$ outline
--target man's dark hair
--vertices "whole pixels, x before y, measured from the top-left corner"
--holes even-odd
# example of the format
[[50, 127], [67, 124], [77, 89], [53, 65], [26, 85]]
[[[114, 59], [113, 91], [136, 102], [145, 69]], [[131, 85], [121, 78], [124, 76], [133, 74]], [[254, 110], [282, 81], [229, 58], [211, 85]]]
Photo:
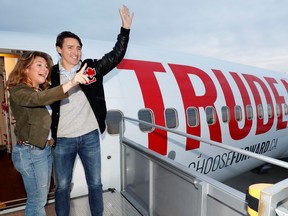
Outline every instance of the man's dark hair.
[[79, 43], [82, 49], [82, 43], [80, 37], [75, 34], [69, 31], [64, 31], [59, 34], [58, 35], [56, 39], [56, 48], [57, 46], [61, 48], [62, 48], [63, 44], [65, 38], [73, 38], [77, 40], [78, 40]]

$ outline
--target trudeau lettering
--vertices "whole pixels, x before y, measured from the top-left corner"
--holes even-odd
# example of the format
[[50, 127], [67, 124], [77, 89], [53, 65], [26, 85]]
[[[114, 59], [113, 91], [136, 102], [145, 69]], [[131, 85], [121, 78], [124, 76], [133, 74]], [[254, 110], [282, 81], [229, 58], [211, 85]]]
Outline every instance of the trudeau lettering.
[[[145, 107], [153, 111], [155, 118], [155, 124], [165, 126], [165, 104], [163, 100], [162, 93], [166, 89], [160, 89], [156, 76], [157, 73], [172, 73], [178, 85], [184, 109], [182, 113], [186, 113], [188, 107], [192, 107], [197, 108], [198, 112], [208, 106], [213, 107], [217, 110], [215, 123], [208, 125], [210, 137], [212, 141], [222, 142], [221, 118], [218, 116], [222, 112], [215, 106], [220, 94], [224, 99], [222, 106], [227, 106], [230, 111], [230, 121], [228, 122], [229, 134], [233, 140], [241, 140], [248, 136], [251, 132], [253, 124], [256, 125], [255, 135], [266, 133], [273, 127], [274, 121], [276, 121], [277, 130], [285, 129], [288, 122], [283, 120], [282, 111], [282, 106], [285, 102], [284, 95], [279, 94], [279, 89], [282, 88], [288, 92], [288, 83], [284, 80], [277, 80], [271, 77], [262, 77], [233, 71], [224, 73], [218, 69], [213, 69], [206, 71], [200, 69], [189, 65], [168, 64], [171, 71], [166, 71], [161, 63], [157, 62], [123, 59], [121, 63], [116, 67], [119, 69], [125, 69], [135, 73], [142, 93]], [[167, 132], [156, 129], [148, 135], [148, 144], [149, 148], [163, 155], [167, 155]], [[206, 116], [199, 115], [199, 125], [192, 127], [188, 125], [188, 120], [186, 115], [186, 133], [198, 136], [201, 136], [201, 125]], [[258, 118], [258, 106], [267, 107], [268, 103], [271, 107], [273, 115], [268, 118]], [[201, 142], [190, 139], [186, 139], [186, 151], [199, 148]], [[242, 113], [244, 114], [240, 124], [236, 119], [234, 110], [236, 105], [240, 105], [244, 109]], [[200, 81], [203, 87], [202, 94], [199, 94], [197, 84], [191, 81], [190, 76], [196, 76]], [[253, 111], [255, 116], [251, 119], [247, 118], [245, 110], [248, 105], [254, 107]], [[276, 104], [279, 105], [280, 115], [275, 118], [276, 108]], [[220, 89], [215, 87], [220, 85]], [[224, 159], [219, 157], [219, 161]]]

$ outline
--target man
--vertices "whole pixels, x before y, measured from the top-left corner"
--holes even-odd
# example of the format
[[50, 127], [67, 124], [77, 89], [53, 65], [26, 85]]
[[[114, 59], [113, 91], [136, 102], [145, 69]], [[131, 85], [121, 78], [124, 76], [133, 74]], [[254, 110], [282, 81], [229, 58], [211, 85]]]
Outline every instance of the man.
[[54, 161], [56, 182], [55, 201], [55, 208], [57, 216], [69, 216], [70, 206], [70, 189], [75, 158], [78, 154], [82, 162], [85, 172], [86, 181], [88, 186], [88, 193], [91, 216], [103, 215], [103, 205], [101, 175], [101, 163], [99, 133], [103, 133], [105, 129], [106, 108], [103, 85], [103, 77], [120, 63], [124, 56], [127, 48], [131, 24], [134, 13], [130, 14], [128, 8], [124, 5], [119, 11], [122, 22], [121, 32], [118, 36], [117, 41], [112, 51], [106, 54], [100, 60], [92, 59], [87, 59], [81, 62], [82, 48], [82, 43], [79, 37], [73, 33], [65, 31], [59, 34], [56, 40], [56, 48], [61, 58], [58, 64], [54, 65], [51, 74], [52, 87], [56, 86], [74, 77], [75, 73], [87, 62], [87, 73], [90, 79], [88, 85], [82, 85], [68, 92], [69, 97], [52, 105], [52, 135], [56, 142], [54, 153]]

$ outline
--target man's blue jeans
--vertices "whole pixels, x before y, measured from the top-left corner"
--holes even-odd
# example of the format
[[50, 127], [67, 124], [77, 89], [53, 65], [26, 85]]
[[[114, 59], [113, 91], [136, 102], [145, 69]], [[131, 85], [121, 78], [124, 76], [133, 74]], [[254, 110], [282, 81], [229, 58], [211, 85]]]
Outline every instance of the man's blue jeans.
[[54, 151], [54, 161], [56, 181], [55, 202], [55, 209], [57, 216], [69, 216], [70, 208], [70, 193], [72, 176], [74, 164], [77, 154], [78, 154], [82, 162], [84, 168], [86, 180], [88, 187], [88, 195], [91, 214], [93, 216], [102, 216], [103, 212], [103, 199], [101, 177], [101, 164], [100, 143], [98, 129], [86, 134], [79, 137], [71, 138], [57, 138], [57, 142]]
[[12, 160], [14, 165], [17, 170], [21, 173], [27, 195], [27, 199], [25, 211], [25, 216], [46, 216], [45, 208], [44, 208], [47, 202], [47, 198], [49, 190], [50, 185], [52, 164], [51, 151], [51, 147], [46, 147], [43, 149], [39, 149], [41, 148], [16, 144], [13, 148], [12, 153]]

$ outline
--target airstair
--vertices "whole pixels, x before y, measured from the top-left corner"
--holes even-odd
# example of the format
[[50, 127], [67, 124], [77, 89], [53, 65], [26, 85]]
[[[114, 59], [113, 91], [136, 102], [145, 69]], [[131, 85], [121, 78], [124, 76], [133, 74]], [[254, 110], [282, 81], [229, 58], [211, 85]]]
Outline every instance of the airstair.
[[[104, 216], [112, 215], [123, 216], [134, 216], [138, 215], [149, 216], [245, 216], [288, 216], [288, 178], [275, 184], [258, 191], [260, 195], [257, 199], [248, 199], [250, 194], [247, 195], [229, 186], [207, 176], [194, 171], [174, 161], [155, 152], [128, 138], [127, 134], [131, 128], [136, 127], [140, 124], [146, 125], [192, 139], [198, 140], [204, 143], [228, 150], [233, 151], [288, 169], [288, 163], [272, 158], [239, 149], [220, 143], [204, 140], [200, 138], [174, 130], [127, 117], [123, 117], [121, 123], [120, 131], [121, 161], [121, 188], [120, 193], [117, 191], [110, 192], [108, 191], [103, 194], [105, 207]], [[71, 200], [71, 216], [82, 215], [90, 215], [88, 203], [88, 196], [78, 197]], [[23, 215], [23, 210], [24, 206], [20, 206], [20, 212], [15, 209], [0, 211], [0, 215], [11, 216]], [[56, 216], [53, 201], [46, 208], [48, 216]], [[253, 210], [248, 212], [249, 208]]]
[[[157, 216], [173, 216], [177, 215], [186, 216], [233, 216], [248, 215], [247, 207], [246, 194], [243, 193], [207, 176], [201, 174], [179, 164], [170, 159], [159, 154], [126, 137], [123, 128], [128, 129], [127, 124], [142, 124], [150, 126], [189, 138], [199, 140], [204, 143], [240, 153], [281, 167], [288, 168], [288, 163], [279, 160], [232, 147], [212, 141], [206, 141], [194, 136], [180, 132], [175, 130], [127, 117], [123, 117], [120, 136], [121, 150], [121, 193], [142, 215]], [[288, 216], [288, 179], [287, 179], [262, 190], [253, 215], [270, 216]]]

